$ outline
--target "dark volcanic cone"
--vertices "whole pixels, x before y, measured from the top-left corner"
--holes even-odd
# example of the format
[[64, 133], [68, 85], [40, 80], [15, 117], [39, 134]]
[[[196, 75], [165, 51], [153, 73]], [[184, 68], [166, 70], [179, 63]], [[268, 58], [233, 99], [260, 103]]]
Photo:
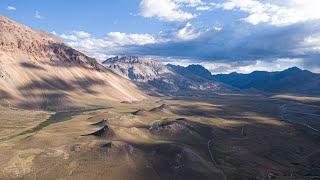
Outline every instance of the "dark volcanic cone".
[[104, 119], [96, 123], [90, 125], [97, 126], [104, 126], [107, 122], [109, 120], [106, 119]]
[[100, 137], [104, 135], [109, 129], [109, 128], [107, 125], [105, 126], [101, 129], [93, 133], [88, 134], [84, 135], [80, 135], [83, 136], [93, 136]]

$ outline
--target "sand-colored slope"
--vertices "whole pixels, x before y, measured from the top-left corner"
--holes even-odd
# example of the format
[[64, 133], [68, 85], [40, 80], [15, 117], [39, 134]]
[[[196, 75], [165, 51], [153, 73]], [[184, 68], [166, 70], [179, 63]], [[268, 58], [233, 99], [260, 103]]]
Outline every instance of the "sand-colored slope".
[[89, 57], [84, 54], [73, 49], [52, 35], [40, 31], [36, 31], [2, 16], [0, 16], [0, 97], [1, 95], [0, 103], [4, 105], [9, 105], [30, 108], [58, 109], [60, 110], [72, 107], [82, 107], [88, 105], [97, 105], [103, 103], [103, 101], [133, 101], [141, 100], [145, 98], [144, 94], [139, 91], [135, 85], [107, 70], [94, 59]]

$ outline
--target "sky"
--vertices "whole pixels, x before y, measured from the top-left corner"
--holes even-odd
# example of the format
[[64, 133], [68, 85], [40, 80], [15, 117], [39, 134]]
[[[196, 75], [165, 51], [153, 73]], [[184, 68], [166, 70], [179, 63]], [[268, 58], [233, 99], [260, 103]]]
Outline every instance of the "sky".
[[192, 64], [200, 64], [210, 70], [213, 74], [234, 72], [249, 73], [256, 70], [273, 71], [278, 71], [295, 66], [315, 72], [320, 74], [320, 1], [316, 0], [106, 0], [15, 0], [0, 0], [0, 14], [35, 29], [48, 31], [58, 36], [73, 47], [101, 61], [118, 54], [135, 55], [151, 57], [162, 62], [185, 66]]

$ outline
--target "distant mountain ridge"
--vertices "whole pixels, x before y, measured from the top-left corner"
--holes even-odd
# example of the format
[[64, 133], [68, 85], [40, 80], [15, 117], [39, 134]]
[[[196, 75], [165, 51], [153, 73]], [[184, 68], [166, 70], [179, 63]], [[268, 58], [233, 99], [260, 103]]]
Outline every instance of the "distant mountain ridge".
[[256, 71], [249, 74], [232, 73], [228, 74], [219, 74], [213, 76], [219, 81], [229, 85], [243, 89], [248, 89], [253, 88], [262, 91], [270, 92], [275, 93], [290, 93], [305, 94], [316, 95], [320, 94], [320, 75], [306, 70], [302, 70], [296, 67], [292, 67], [283, 71], [276, 72]]
[[194, 64], [190, 65], [186, 67], [184, 67], [182, 66], [169, 64], [165, 66], [169, 68], [170, 68], [177, 73], [183, 76], [190, 77], [192, 78], [192, 75], [198, 76], [208, 80], [214, 80], [214, 78], [209, 70], [205, 69], [203, 66]]
[[150, 87], [155, 88], [163, 92], [178, 92], [197, 91], [219, 93], [231, 93], [250, 92], [251, 90], [268, 92], [273, 93], [290, 93], [312, 95], [316, 95], [320, 94], [320, 75], [294, 67], [281, 71], [277, 72], [255, 71], [249, 74], [243, 74], [234, 72], [229, 74], [224, 74], [212, 75], [211, 72], [202, 66], [193, 64], [186, 67], [170, 64], [165, 65], [150, 58], [145, 58], [133, 56], [116, 56], [118, 57], [111, 58], [103, 62], [103, 65], [107, 68], [125, 78], [140, 84], [137, 86], [143, 86], [148, 85]]
[[155, 89], [159, 92], [164, 93], [185, 93], [193, 91], [194, 94], [195, 91], [204, 92], [223, 93], [236, 91], [237, 89], [216, 81], [214, 79], [209, 71], [199, 65], [191, 65], [186, 69], [183, 67], [171, 65], [165, 65], [157, 61], [150, 58], [145, 58], [134, 56], [115, 56], [117, 57], [110, 58], [102, 62], [103, 65], [115, 73], [127, 79], [129, 79], [136, 83], [138, 86], [147, 88], [148, 89]]

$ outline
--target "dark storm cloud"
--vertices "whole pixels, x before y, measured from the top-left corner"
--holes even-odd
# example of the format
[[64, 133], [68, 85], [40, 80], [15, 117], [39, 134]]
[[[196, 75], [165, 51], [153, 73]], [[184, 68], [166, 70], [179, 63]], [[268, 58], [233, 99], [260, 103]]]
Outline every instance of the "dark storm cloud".
[[126, 54], [147, 55], [191, 59], [198, 61], [211, 61], [215, 62], [220, 61], [238, 63], [245, 62], [247, 65], [250, 61], [254, 62], [258, 59], [265, 61], [272, 61], [279, 58], [302, 58], [307, 60], [305, 65], [319, 65], [319, 58], [320, 52], [315, 50], [315, 46], [320, 46], [320, 44], [310, 44], [305, 41], [306, 37], [314, 36], [319, 37], [320, 33], [320, 21], [308, 21], [310, 22], [298, 23], [286, 26], [260, 25], [253, 25], [246, 23], [241, 23], [231, 26], [225, 27], [220, 31], [212, 30], [204, 33], [199, 37], [193, 40], [187, 41], [170, 41], [165, 43], [145, 45], [143, 46], [128, 47], [124, 52]]

